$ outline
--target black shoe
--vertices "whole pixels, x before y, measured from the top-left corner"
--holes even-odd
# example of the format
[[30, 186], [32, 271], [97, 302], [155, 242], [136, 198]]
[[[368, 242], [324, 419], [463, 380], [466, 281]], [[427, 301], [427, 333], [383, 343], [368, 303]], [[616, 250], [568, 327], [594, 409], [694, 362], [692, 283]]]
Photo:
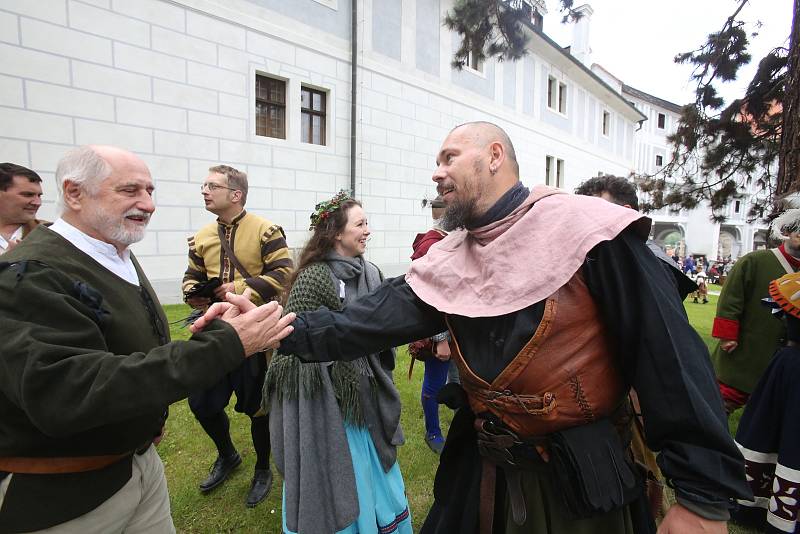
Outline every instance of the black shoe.
[[232, 455], [224, 458], [220, 456], [216, 459], [208, 476], [205, 480], [200, 483], [199, 488], [202, 493], [207, 493], [218, 486], [225, 481], [235, 468], [241, 464], [242, 460], [240, 455], [237, 452]]
[[247, 497], [246, 506], [250, 508], [254, 507], [264, 500], [268, 495], [272, 486], [273, 478], [271, 470], [267, 469], [256, 469], [252, 480], [250, 489]]

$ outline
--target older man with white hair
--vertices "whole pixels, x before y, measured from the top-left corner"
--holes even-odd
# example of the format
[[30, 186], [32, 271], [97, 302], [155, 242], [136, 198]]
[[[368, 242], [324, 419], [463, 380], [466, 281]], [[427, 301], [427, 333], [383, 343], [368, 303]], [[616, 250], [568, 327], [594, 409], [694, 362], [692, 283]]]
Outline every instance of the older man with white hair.
[[231, 316], [185, 342], [170, 342], [167, 320], [155, 294], [129, 246], [142, 239], [155, 206], [152, 198], [154, 184], [147, 166], [135, 154], [107, 145], [74, 148], [60, 161], [56, 173], [63, 215], [49, 228], [39, 227], [0, 261], [0, 420], [0, 532], [174, 532], [163, 466], [152, 444], [159, 442], [169, 404], [210, 385], [241, 364], [247, 356], [273, 345], [289, 331], [276, 303], [261, 307], [257, 318]]

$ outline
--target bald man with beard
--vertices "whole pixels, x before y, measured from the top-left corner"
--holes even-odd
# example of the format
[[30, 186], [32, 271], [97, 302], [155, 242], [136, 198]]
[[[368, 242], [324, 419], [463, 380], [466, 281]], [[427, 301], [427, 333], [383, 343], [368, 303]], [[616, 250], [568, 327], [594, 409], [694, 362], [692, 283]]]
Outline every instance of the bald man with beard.
[[152, 197], [154, 184], [146, 164], [132, 153], [109, 145], [73, 148], [59, 163], [56, 171], [62, 214], [50, 227], [38, 226], [26, 239], [0, 258], [0, 463], [0, 532], [159, 533], [174, 532], [163, 466], [154, 446], [160, 440], [169, 404], [185, 398], [190, 392], [207, 387], [243, 362], [247, 356], [271, 346], [291, 329], [283, 328], [292, 314], [279, 321], [281, 308], [275, 303], [259, 308], [252, 317], [228, 317], [228, 324], [218, 321], [187, 341], [169, 343], [169, 325], [156, 295], [129, 246], [142, 239], [155, 208]]
[[[607, 534], [655, 532], [655, 526], [643, 496], [641, 480], [627, 453], [630, 419], [624, 399], [631, 386], [639, 390], [648, 445], [659, 453], [659, 466], [676, 490], [676, 499], [659, 528], [661, 534], [723, 533], [734, 499], [751, 493], [745, 480], [742, 457], [730, 437], [705, 345], [689, 324], [667, 274], [645, 244], [649, 221], [634, 211], [591, 197], [576, 196], [541, 185], [529, 190], [521, 183], [514, 149], [508, 136], [496, 125], [482, 122], [461, 125], [450, 132], [438, 152], [433, 179], [447, 206], [442, 225], [451, 232], [412, 265], [405, 276], [386, 281], [379, 289], [336, 312], [323, 309], [299, 315], [278, 351], [312, 362], [354, 358], [450, 329], [452, 356], [459, 368], [466, 403], [454, 415], [436, 475], [433, 504], [421, 533]], [[232, 296], [227, 304], [216, 305], [205, 319], [236, 306], [247, 315], [250, 303]]]

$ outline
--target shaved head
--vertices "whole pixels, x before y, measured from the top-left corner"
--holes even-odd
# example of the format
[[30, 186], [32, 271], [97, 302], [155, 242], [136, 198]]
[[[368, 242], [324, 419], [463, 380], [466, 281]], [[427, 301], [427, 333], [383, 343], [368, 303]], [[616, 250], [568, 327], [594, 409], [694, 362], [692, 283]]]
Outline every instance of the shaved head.
[[452, 129], [450, 133], [454, 133], [457, 130], [471, 140], [477, 145], [481, 147], [486, 147], [492, 143], [497, 142], [503, 146], [508, 160], [515, 174], [519, 176], [519, 167], [516, 156], [515, 150], [508, 134], [500, 127], [493, 123], [485, 121], [475, 121], [461, 124]]
[[470, 228], [493, 205], [509, 190], [519, 182], [519, 169], [512, 144], [507, 134], [498, 126], [488, 122], [479, 121], [462, 124], [451, 130], [439, 149], [436, 160], [436, 168], [432, 177], [433, 181], [437, 183], [437, 191], [447, 207], [440, 222], [443, 229]]

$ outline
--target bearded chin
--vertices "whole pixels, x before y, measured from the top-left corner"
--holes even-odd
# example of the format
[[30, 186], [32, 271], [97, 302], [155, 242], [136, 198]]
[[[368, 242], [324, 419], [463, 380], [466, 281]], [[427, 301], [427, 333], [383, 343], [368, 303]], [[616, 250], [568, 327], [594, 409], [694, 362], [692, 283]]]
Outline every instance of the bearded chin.
[[135, 213], [130, 212], [126, 213], [120, 218], [110, 213], [101, 207], [96, 205], [94, 212], [91, 216], [95, 228], [106, 228], [106, 236], [110, 241], [128, 246], [140, 241], [145, 237], [146, 227], [138, 227], [130, 228], [126, 227], [126, 217]]
[[128, 246], [140, 241], [144, 238], [146, 232], [146, 228], [142, 228], [128, 229], [124, 227], [118, 227], [113, 230], [110, 237], [115, 241]]
[[439, 221], [439, 226], [444, 230], [448, 232], [461, 228], [468, 228], [474, 219], [476, 203], [475, 199], [471, 199], [465, 202], [456, 200], [451, 202], [446, 208], [444, 213]]

